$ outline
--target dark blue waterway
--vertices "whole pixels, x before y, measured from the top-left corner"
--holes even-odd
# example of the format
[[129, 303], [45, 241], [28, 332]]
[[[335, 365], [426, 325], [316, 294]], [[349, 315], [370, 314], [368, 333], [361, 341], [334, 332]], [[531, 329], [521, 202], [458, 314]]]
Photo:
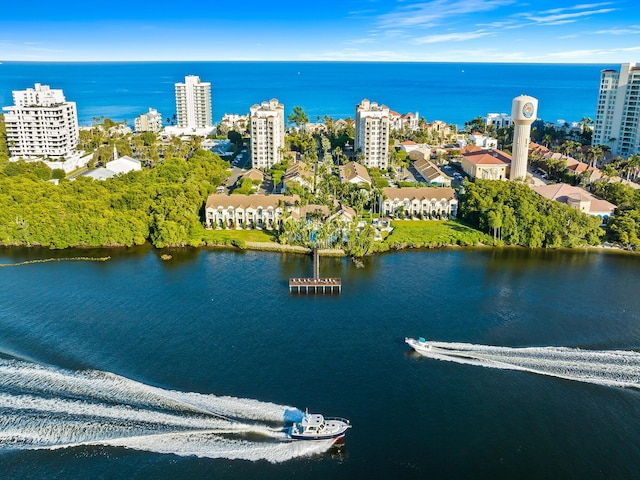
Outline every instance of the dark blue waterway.
[[93, 117], [105, 116], [120, 121], [127, 118], [132, 125], [134, 117], [155, 107], [166, 119], [175, 113], [174, 85], [190, 73], [212, 83], [213, 109], [214, 122], [218, 122], [225, 113], [247, 113], [251, 105], [276, 97], [283, 103], [287, 115], [294, 105], [301, 105], [312, 121], [327, 115], [337, 118], [354, 117], [356, 105], [364, 98], [384, 104], [401, 113], [417, 112], [429, 121], [440, 120], [459, 125], [479, 115], [483, 116], [490, 112], [511, 112], [511, 99], [523, 93], [539, 98], [539, 116], [546, 121], [580, 121], [585, 115], [594, 119], [601, 72], [605, 68], [619, 68], [619, 65], [438, 63], [322, 62], [165, 62], [59, 63], [3, 62], [0, 66], [0, 106], [12, 105], [12, 91], [32, 87], [36, 82], [63, 89], [67, 100], [77, 102], [80, 125], [90, 125]]
[[353, 425], [342, 453], [329, 452], [279, 463], [187, 457], [103, 446], [82, 446], [57, 450], [20, 451], [0, 450], [0, 477], [25, 479], [126, 478], [388, 478], [481, 479], [546, 478], [581, 479], [636, 478], [640, 452], [640, 392], [540, 376], [529, 373], [470, 366], [415, 357], [403, 342], [404, 336], [424, 336], [436, 340], [507, 346], [562, 346], [595, 349], [639, 350], [640, 346], [640, 298], [637, 294], [639, 257], [602, 253], [507, 250], [449, 250], [397, 253], [366, 259], [362, 269], [343, 259], [322, 259], [321, 275], [343, 277], [342, 295], [297, 296], [288, 294], [287, 278], [312, 273], [310, 257], [267, 253], [216, 251], [176, 251], [172, 260], [164, 263], [157, 252], [144, 248], [125, 251], [92, 251], [0, 250], [0, 262], [7, 263], [39, 258], [112, 254], [108, 262], [50, 262], [0, 269], [0, 351], [3, 355], [75, 371], [89, 368], [113, 373], [161, 388], [254, 399], [351, 418]]

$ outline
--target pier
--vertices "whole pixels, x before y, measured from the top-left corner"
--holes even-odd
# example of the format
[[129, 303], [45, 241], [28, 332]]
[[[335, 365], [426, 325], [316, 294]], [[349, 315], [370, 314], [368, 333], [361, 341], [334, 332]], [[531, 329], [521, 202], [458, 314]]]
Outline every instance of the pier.
[[314, 276], [311, 278], [289, 278], [289, 289], [290, 293], [301, 293], [305, 294], [314, 293], [341, 293], [341, 278], [320, 278], [319, 273], [319, 256], [317, 248], [314, 248]]

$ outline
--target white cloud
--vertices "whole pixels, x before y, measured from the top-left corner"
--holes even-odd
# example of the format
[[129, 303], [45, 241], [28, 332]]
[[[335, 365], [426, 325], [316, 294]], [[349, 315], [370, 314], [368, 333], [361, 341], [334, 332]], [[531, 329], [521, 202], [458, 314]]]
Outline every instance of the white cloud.
[[636, 52], [640, 52], [640, 46], [633, 46], [635, 47], [630, 47], [606, 49], [586, 49], [576, 50], [557, 52], [553, 52], [546, 55], [549, 59], [570, 59], [576, 61], [586, 60], [590, 62], [593, 61], [593, 57], [611, 56], [619, 53]]
[[579, 10], [584, 10], [598, 8], [603, 6], [607, 6], [612, 4], [612, 2], [600, 2], [602, 3], [586, 4], [582, 4], [566, 7], [562, 7], [554, 9], [547, 10], [540, 13], [547, 14], [556, 14], [561, 13], [566, 11]]
[[411, 43], [419, 44], [449, 42], [454, 42], [465, 41], [493, 35], [493, 32], [481, 30], [474, 32], [459, 32], [444, 34], [431, 35], [414, 39]]
[[625, 28], [614, 28], [597, 31], [593, 33], [599, 34], [614, 35], [625, 35], [640, 34], [640, 26], [634, 26], [636, 25]]
[[557, 9], [544, 12], [534, 13], [527, 13], [523, 16], [528, 20], [538, 24], [547, 25], [555, 25], [574, 22], [581, 18], [608, 13], [610, 13], [617, 10], [613, 8], [607, 8], [592, 10], [586, 10], [578, 12], [566, 13], [560, 13], [566, 10], [574, 10], [579, 7], [573, 7], [569, 9]]
[[451, 17], [459, 17], [465, 14], [490, 11], [500, 7], [513, 4], [517, 0], [456, 0], [452, 1], [444, 0], [432, 0], [432, 1], [400, 6], [396, 10], [378, 17], [379, 25], [385, 28], [412, 27], [429, 27], [436, 26], [444, 20]]

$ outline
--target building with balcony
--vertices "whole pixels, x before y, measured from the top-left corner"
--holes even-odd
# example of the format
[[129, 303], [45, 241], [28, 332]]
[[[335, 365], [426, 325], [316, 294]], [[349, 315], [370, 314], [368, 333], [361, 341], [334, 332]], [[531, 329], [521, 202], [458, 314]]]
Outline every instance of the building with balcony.
[[390, 109], [384, 105], [364, 99], [356, 108], [355, 135], [355, 149], [356, 155], [360, 162], [369, 168], [387, 169], [389, 160]]
[[382, 189], [384, 194], [381, 201], [381, 213], [385, 216], [391, 218], [393, 217], [402, 219], [419, 218], [444, 219], [455, 218], [457, 214], [458, 201], [456, 198], [454, 189], [445, 187], [443, 188], [423, 187], [417, 188], [412, 187], [396, 188], [388, 187]]
[[621, 66], [620, 71], [607, 69], [601, 72], [599, 93], [592, 139], [592, 145], [607, 145], [610, 149], [612, 154], [626, 158], [631, 155], [640, 153], [640, 67], [633, 63], [626, 63]]
[[264, 102], [260, 105], [255, 104], [250, 109], [250, 125], [251, 155], [252, 167], [265, 170], [282, 161], [282, 150], [285, 145], [284, 105], [280, 104], [277, 99], [272, 99], [268, 102]]
[[177, 127], [186, 131], [211, 130], [213, 126], [212, 117], [212, 106], [211, 83], [207, 82], [202, 82], [198, 76], [190, 75], [185, 77], [185, 82], [175, 84]]
[[273, 229], [281, 226], [285, 212], [291, 212], [294, 208], [295, 203], [301, 201], [297, 195], [281, 195], [277, 194], [269, 195], [256, 194], [248, 195], [235, 195], [213, 194], [208, 197], [205, 208], [205, 224], [207, 228], [219, 228], [244, 229], [248, 228], [265, 229]]
[[135, 131], [139, 133], [144, 132], [150, 132], [157, 133], [162, 130], [162, 117], [160, 113], [156, 110], [150, 107], [148, 113], [142, 114], [135, 118], [134, 123]]
[[41, 158], [58, 160], [69, 157], [75, 153], [79, 139], [79, 132], [76, 107], [75, 102], [67, 102], [61, 89], [52, 89], [47, 85], [36, 83], [35, 88], [31, 88], [21, 91], [13, 91], [14, 106], [3, 107], [6, 127], [7, 143], [11, 157], [29, 159]]

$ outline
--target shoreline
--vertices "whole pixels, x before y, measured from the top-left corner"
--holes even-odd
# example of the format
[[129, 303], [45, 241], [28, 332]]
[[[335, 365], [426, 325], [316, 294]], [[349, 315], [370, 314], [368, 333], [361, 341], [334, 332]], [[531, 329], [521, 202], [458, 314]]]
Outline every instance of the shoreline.
[[[168, 254], [170, 258], [180, 251], [219, 250], [229, 250], [238, 252], [249, 251], [307, 255], [311, 255], [313, 251], [311, 248], [292, 245], [285, 245], [274, 242], [247, 242], [241, 247], [229, 244], [189, 246], [169, 246], [162, 248], [156, 248], [148, 242], [144, 244], [130, 246], [124, 245], [96, 246], [81, 245], [62, 249], [52, 249], [48, 247], [39, 245], [8, 245], [0, 244], [0, 252], [16, 252], [20, 250], [33, 252], [45, 250], [53, 255], [44, 259], [36, 259], [15, 263], [41, 263], [46, 261], [83, 259], [92, 260], [105, 258], [104, 252], [125, 252], [131, 250], [143, 249], [155, 251], [159, 258]], [[454, 250], [467, 250], [524, 251], [565, 252], [594, 252], [623, 255], [637, 255], [637, 252], [612, 244], [593, 246], [549, 248], [532, 248], [515, 245], [497, 246], [481, 244], [471, 245], [448, 244], [431, 247], [423, 246], [416, 247], [411, 245], [398, 246], [381, 251], [377, 251], [364, 255], [364, 257], [374, 257], [380, 255], [397, 253], [409, 251], [428, 251], [449, 249]], [[333, 257], [337, 258], [350, 256], [342, 249], [318, 249], [319, 255], [323, 257]], [[79, 257], [63, 257], [64, 253], [74, 250], [83, 251], [96, 250], [96, 257], [85, 256]], [[0, 267], [13, 265], [11, 264], [0, 264]]]

